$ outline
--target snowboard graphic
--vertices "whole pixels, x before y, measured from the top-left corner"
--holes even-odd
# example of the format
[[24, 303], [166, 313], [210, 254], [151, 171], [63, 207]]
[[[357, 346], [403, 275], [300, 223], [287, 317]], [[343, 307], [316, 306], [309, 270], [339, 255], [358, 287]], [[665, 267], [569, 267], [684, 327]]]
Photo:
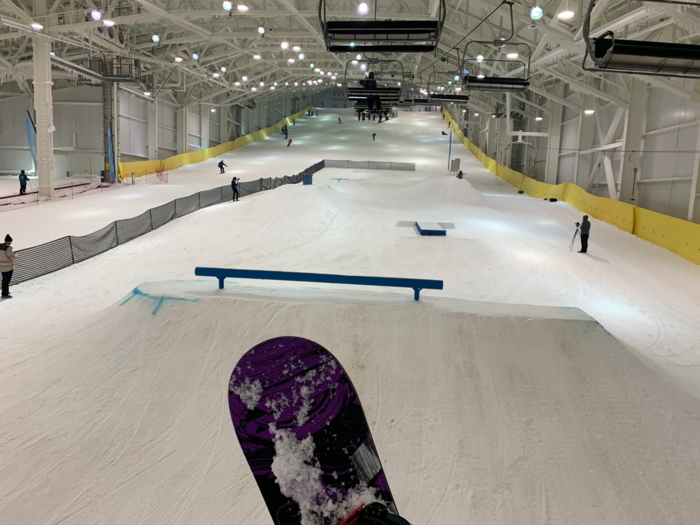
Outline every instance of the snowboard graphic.
[[299, 337], [279, 337], [259, 344], [242, 356], [232, 373], [228, 393], [230, 412], [237, 437], [275, 525], [336, 525], [358, 507], [378, 501], [388, 506], [391, 512], [397, 513], [359, 398], [345, 370], [330, 352], [316, 343]]

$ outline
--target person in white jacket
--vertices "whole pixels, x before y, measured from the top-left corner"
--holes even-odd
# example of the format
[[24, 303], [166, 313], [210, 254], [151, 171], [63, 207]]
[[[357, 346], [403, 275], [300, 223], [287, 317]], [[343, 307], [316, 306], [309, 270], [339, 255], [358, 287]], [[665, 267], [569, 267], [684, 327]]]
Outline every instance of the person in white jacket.
[[0, 271], [2, 275], [2, 299], [7, 299], [12, 298], [9, 292], [9, 285], [12, 277], [13, 271], [14, 252], [11, 246], [13, 239], [9, 234], [5, 236], [5, 242], [0, 245]]

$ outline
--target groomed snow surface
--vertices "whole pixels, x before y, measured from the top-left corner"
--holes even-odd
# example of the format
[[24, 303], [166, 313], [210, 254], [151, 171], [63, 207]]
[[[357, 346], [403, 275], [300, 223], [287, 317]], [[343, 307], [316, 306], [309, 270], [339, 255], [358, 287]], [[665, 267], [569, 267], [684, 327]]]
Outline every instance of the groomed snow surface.
[[[439, 113], [404, 113], [387, 123], [357, 122], [348, 111], [319, 109], [321, 117], [305, 117], [290, 127], [291, 148], [281, 133], [225, 156], [227, 174], [217, 174], [216, 159], [170, 173], [170, 184], [145, 184], [0, 212], [0, 234], [12, 233], [17, 250], [67, 234], [84, 234], [177, 197], [228, 183], [234, 174], [245, 180], [296, 173], [323, 158], [415, 162], [417, 172], [326, 169], [314, 176], [314, 186], [290, 185], [198, 211], [118, 248], [68, 269], [13, 287], [14, 299], [0, 303], [3, 338], [0, 356], [0, 519], [2, 525], [268, 524], [272, 522], [234, 435], [226, 399], [228, 379], [238, 358], [258, 342], [281, 335], [305, 336], [331, 350], [349, 373], [359, 393], [400, 512], [414, 525], [471, 524], [696, 524], [700, 511], [700, 268], [670, 253], [594, 219], [589, 255], [568, 252], [574, 224], [582, 214], [566, 204], [530, 199], [485, 171], [460, 144], [452, 144], [468, 179], [446, 177], [448, 138]], [[214, 279], [194, 279], [194, 266], [207, 266], [443, 279], [445, 291], [423, 291], [419, 302], [412, 301], [412, 291], [332, 285], [229, 280], [222, 292]], [[448, 224], [447, 237], [421, 237], [411, 225], [417, 220]]]

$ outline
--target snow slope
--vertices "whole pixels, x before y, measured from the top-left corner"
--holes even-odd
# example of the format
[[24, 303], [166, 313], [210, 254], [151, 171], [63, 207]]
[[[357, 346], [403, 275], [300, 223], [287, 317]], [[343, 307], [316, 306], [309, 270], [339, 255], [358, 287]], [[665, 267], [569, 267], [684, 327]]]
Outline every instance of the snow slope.
[[692, 523], [700, 512], [698, 447], [700, 402], [669, 384], [634, 357], [589, 317], [575, 309], [497, 305], [431, 297], [413, 303], [410, 291], [381, 293], [308, 287], [282, 291], [231, 282], [221, 294], [214, 280], [146, 284], [132, 296], [88, 319], [82, 330], [9, 357], [14, 366], [3, 378], [0, 510], [4, 523], [121, 524], [166, 523], [267, 525], [270, 521], [231, 426], [226, 399], [227, 380], [239, 356], [260, 341], [287, 333], [307, 337], [333, 350], [356, 384], [401, 512], [415, 524], [470, 523], [594, 523], [616, 525]]
[[[0, 354], [0, 523], [218, 524], [232, 523], [268, 524], [269, 519], [242, 459], [225, 407], [226, 382], [237, 357], [265, 337], [287, 334], [312, 338], [335, 352], [357, 385], [401, 511], [416, 525], [450, 523], [694, 523], [697, 517], [700, 375], [700, 268], [662, 249], [594, 220], [589, 255], [568, 252], [574, 224], [581, 214], [566, 204], [532, 200], [486, 172], [463, 148], [452, 150], [461, 157], [467, 181], [446, 177], [447, 138], [439, 115], [405, 113], [390, 123], [357, 123], [341, 110], [298, 125], [293, 147], [287, 149], [280, 135], [233, 152], [229, 165], [252, 178], [292, 173], [323, 158], [417, 162], [416, 172], [325, 169], [314, 176], [314, 186], [287, 186], [202, 210], [84, 263], [15, 287], [13, 300], [0, 303], [3, 337]], [[30, 239], [49, 239], [128, 216], [206, 185], [202, 165], [172, 172], [179, 184], [122, 188], [124, 206], [88, 195], [68, 201], [0, 213], [1, 227], [12, 232], [19, 248]], [[224, 294], [216, 292], [216, 280], [194, 281], [193, 270], [197, 265], [444, 279], [445, 291], [424, 291], [416, 304], [408, 291], [291, 283], [229, 283]], [[415, 219], [453, 224], [445, 238], [423, 238], [410, 225]], [[118, 307], [135, 287], [157, 297], [164, 294], [197, 301], [167, 301], [154, 316], [155, 300], [140, 296]]]

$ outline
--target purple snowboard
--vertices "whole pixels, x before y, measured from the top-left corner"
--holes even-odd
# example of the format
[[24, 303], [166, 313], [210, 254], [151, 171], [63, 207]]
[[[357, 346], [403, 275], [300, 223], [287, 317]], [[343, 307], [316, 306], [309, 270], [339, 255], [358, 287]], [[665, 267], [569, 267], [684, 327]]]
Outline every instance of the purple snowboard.
[[275, 525], [336, 525], [352, 510], [371, 501], [382, 501], [396, 514], [396, 509], [358, 396], [346, 372], [330, 352], [316, 343], [299, 337], [280, 337], [259, 344], [243, 355], [233, 371], [228, 390], [230, 412], [237, 436]]

